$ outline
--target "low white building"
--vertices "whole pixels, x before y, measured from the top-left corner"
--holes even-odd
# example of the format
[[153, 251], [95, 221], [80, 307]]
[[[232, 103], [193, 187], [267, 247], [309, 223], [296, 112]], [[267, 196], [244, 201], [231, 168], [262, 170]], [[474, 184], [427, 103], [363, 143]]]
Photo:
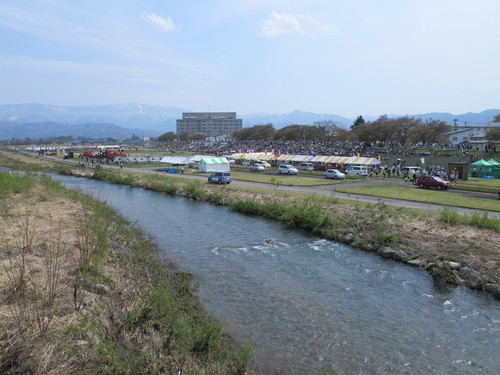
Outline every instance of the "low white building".
[[478, 145], [482, 149], [487, 141], [486, 135], [488, 130], [494, 127], [500, 126], [500, 124], [491, 123], [487, 125], [453, 125], [451, 130], [449, 134], [449, 140], [451, 144], [456, 145], [463, 142], [467, 142], [474, 145]]

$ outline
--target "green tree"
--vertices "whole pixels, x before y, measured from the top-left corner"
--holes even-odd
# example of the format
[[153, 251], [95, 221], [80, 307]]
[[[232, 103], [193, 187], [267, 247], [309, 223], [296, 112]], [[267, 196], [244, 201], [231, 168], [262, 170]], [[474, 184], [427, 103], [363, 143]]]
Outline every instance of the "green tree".
[[175, 133], [173, 132], [166, 132], [158, 137], [157, 140], [160, 142], [166, 143], [171, 142], [175, 140]]
[[448, 143], [448, 135], [451, 130], [451, 126], [442, 121], [438, 120], [433, 120], [421, 123], [411, 131], [410, 140], [415, 143], [421, 142], [422, 144], [435, 143]]
[[261, 140], [272, 139], [276, 132], [272, 124], [265, 125], [256, 125], [252, 127], [246, 128], [239, 130], [233, 132], [232, 136], [237, 140], [242, 141], [257, 140]]
[[500, 141], [500, 126], [496, 126], [488, 129], [486, 133], [486, 138], [490, 141]]
[[297, 141], [301, 142], [316, 141], [320, 141], [328, 139], [328, 134], [326, 126], [310, 125], [289, 125], [277, 131], [273, 139], [280, 140]]
[[298, 141], [304, 141], [305, 139], [305, 132], [304, 125], [290, 125], [277, 130], [277, 131], [274, 137], [275, 140]]
[[355, 129], [357, 126], [361, 125], [361, 126], [365, 124], [366, 122], [362, 116], [360, 114], [356, 119], [351, 126], [351, 130]]
[[500, 114], [499, 114], [495, 115], [495, 116], [493, 120], [493, 122], [498, 123], [500, 123]]
[[394, 140], [398, 141], [404, 147], [410, 138], [412, 130], [419, 126], [421, 123], [421, 119], [411, 118], [408, 116], [397, 118], [392, 120], [394, 124]]
[[389, 119], [387, 115], [381, 115], [377, 120], [370, 122], [362, 122], [360, 121], [357, 125], [352, 127], [352, 132], [353, 140], [356, 140], [364, 142], [369, 142], [380, 141], [385, 142], [394, 140], [395, 124], [393, 120]]
[[338, 138], [342, 130], [345, 130], [342, 124], [338, 122], [336, 122], [332, 120], [320, 120], [322, 121], [317, 121], [313, 123], [313, 127], [314, 126], [320, 127], [324, 129], [323, 139], [321, 140], [326, 140], [333, 139], [331, 140], [338, 139]]

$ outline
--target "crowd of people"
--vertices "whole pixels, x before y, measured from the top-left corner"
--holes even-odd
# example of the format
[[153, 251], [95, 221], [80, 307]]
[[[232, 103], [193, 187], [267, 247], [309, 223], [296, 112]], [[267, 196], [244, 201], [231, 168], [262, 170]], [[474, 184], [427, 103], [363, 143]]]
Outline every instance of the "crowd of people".
[[[414, 181], [423, 173], [441, 177], [452, 182], [456, 181], [459, 176], [459, 171], [455, 169], [451, 171], [444, 167], [439, 165], [426, 164], [414, 169], [407, 167], [404, 156], [411, 156], [424, 157], [429, 156], [432, 152], [408, 148], [403, 149], [400, 144], [394, 143], [343, 141], [306, 142], [286, 141], [246, 141], [242, 142], [229, 141], [212, 143], [200, 142], [183, 142], [177, 145], [173, 151], [183, 152], [204, 153], [219, 155], [229, 155], [235, 153], [248, 153], [271, 152], [277, 155], [300, 155], [351, 156], [356, 155], [380, 159], [380, 164], [368, 168], [370, 176], [399, 177]], [[472, 148], [468, 143], [454, 145], [434, 145], [435, 153], [445, 157], [458, 156], [465, 157]], [[316, 165], [318, 169], [335, 168], [343, 171], [346, 165]], [[389, 164], [389, 159], [398, 158], [395, 162]], [[474, 161], [472, 155], [470, 161]]]
[[[234, 153], [245, 153], [272, 152], [276, 155], [288, 154], [291, 155], [305, 155], [348, 156], [359, 155], [365, 157], [372, 157], [381, 159], [386, 158], [390, 155], [399, 155], [403, 156], [412, 155], [416, 155], [423, 156], [430, 155], [430, 151], [408, 151], [408, 149], [402, 150], [401, 144], [395, 143], [344, 141], [299, 142], [295, 141], [235, 141], [213, 142], [194, 142], [182, 142], [176, 145], [172, 151], [179, 151], [199, 153], [205, 153], [217, 155], [228, 155]], [[447, 156], [458, 155], [464, 155], [471, 146], [462, 144], [453, 146], [444, 144], [440, 145], [432, 145], [438, 149], [453, 149], [456, 151]]]

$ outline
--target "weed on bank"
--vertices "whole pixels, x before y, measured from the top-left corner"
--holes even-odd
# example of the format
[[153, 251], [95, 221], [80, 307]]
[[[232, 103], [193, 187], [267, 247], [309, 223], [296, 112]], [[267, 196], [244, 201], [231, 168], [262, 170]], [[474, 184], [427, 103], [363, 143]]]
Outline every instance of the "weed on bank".
[[48, 177], [23, 175], [0, 171], [0, 189], [2, 193], [0, 224], [0, 251], [3, 270], [1, 281], [3, 305], [0, 309], [0, 373], [5, 374], [138, 374], [172, 374], [176, 373], [199, 374], [251, 374], [248, 366], [253, 354], [252, 346], [248, 343], [238, 348], [224, 335], [222, 326], [214, 322], [203, 309], [196, 295], [197, 286], [190, 274], [176, 270], [172, 264], [160, 258], [155, 244], [140, 231], [119, 217], [105, 204], [78, 192], [67, 189]]

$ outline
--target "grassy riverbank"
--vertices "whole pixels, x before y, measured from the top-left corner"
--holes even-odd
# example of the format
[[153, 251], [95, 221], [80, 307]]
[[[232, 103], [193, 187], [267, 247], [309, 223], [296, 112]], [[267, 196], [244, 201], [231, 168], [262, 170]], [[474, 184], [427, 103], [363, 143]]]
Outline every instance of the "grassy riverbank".
[[119, 170], [109, 170], [98, 168], [93, 177], [115, 183], [128, 184], [168, 193], [228, 206], [232, 209], [246, 214], [259, 215], [279, 220], [289, 226], [307, 229], [321, 237], [349, 244], [358, 249], [377, 252], [386, 257], [388, 249], [403, 251], [397, 260], [403, 261], [418, 267], [424, 268], [443, 284], [462, 284], [473, 288], [486, 290], [500, 297], [500, 220], [479, 214], [468, 216], [459, 215], [451, 208], [437, 214], [416, 210], [396, 208], [383, 204], [369, 204], [344, 202], [335, 198], [289, 195], [276, 185], [273, 192], [259, 193], [235, 189], [229, 186], [214, 186], [198, 180], [188, 181], [164, 175], [141, 173], [125, 173]]
[[[286, 193], [278, 182], [267, 189], [214, 186], [198, 180], [194, 181], [155, 173], [144, 173], [98, 167], [81, 169], [66, 165], [57, 167], [60, 173], [83, 175], [116, 183], [142, 187], [175, 195], [180, 195], [224, 205], [243, 213], [266, 216], [279, 220], [290, 226], [305, 228], [322, 237], [349, 244], [361, 250], [377, 252], [383, 256], [400, 261], [407, 262], [413, 266], [425, 269], [441, 283], [448, 285], [465, 285], [490, 292], [500, 298], [500, 227], [500, 221], [485, 214], [460, 215], [452, 208], [445, 209], [440, 213], [391, 207], [384, 204], [366, 204], [359, 202]], [[5, 154], [0, 160], [7, 160], [15, 164], [12, 158], [29, 161], [29, 156]], [[404, 251], [396, 254], [386, 250]]]
[[247, 365], [252, 355], [252, 347], [249, 343], [237, 348], [223, 333], [223, 326], [213, 322], [205, 312], [196, 296], [196, 286], [190, 273], [178, 271], [170, 262], [160, 260], [156, 246], [142, 232], [119, 217], [105, 204], [80, 193], [67, 189], [44, 175], [18, 174], [0, 171], [0, 238], [0, 259], [3, 271], [0, 278], [2, 304], [0, 308], [0, 373], [5, 374], [173, 374], [180, 370], [187, 374], [252, 374]]

